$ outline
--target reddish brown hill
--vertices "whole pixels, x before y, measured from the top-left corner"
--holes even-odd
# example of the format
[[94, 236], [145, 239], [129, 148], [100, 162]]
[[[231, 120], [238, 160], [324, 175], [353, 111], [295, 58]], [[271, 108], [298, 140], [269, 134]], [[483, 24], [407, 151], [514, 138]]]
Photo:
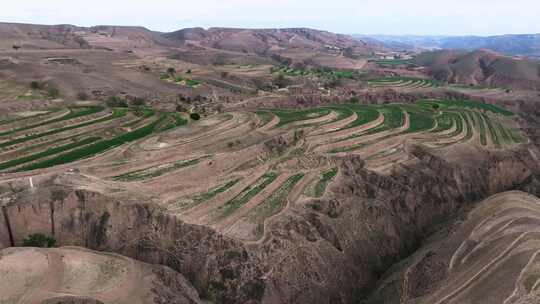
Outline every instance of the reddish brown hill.
[[416, 62], [420, 65], [425, 66], [430, 74], [439, 80], [451, 83], [479, 85], [528, 89], [536, 89], [540, 88], [540, 63], [524, 59], [504, 56], [489, 50], [479, 50], [472, 52], [462, 52], [447, 50], [423, 53], [416, 58]]
[[355, 39], [349, 36], [331, 33], [329, 32], [303, 28], [275, 29], [244, 29], [222, 28], [211, 28], [207, 30], [200, 28], [193, 28], [191, 29], [184, 29], [173, 33], [165, 34], [165, 37], [187, 43], [197, 43], [203, 46], [232, 51], [251, 53], [265, 53], [279, 51], [285, 49], [295, 49], [324, 50], [330, 52], [340, 52], [350, 47], [355, 53], [360, 53], [367, 54], [378, 47]]

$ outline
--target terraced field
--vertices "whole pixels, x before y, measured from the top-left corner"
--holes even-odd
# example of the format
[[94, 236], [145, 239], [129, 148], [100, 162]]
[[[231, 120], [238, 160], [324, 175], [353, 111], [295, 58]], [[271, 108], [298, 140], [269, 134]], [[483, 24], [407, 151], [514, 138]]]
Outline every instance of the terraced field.
[[373, 87], [383, 87], [394, 88], [407, 89], [430, 88], [442, 86], [438, 81], [430, 79], [426, 79], [407, 77], [385, 77], [368, 81], [368, 84]]
[[210, 226], [229, 236], [249, 242], [260, 242], [266, 238], [268, 224], [278, 219], [281, 212], [312, 197], [323, 197], [332, 189], [331, 184], [340, 178], [339, 166], [342, 157], [355, 155], [365, 160], [367, 168], [385, 174], [390, 173], [394, 167], [415, 160], [409, 152], [414, 145], [422, 145], [435, 153], [463, 145], [484, 150], [507, 149], [522, 142], [513, 114], [496, 106], [469, 101], [422, 100], [412, 104], [366, 105], [350, 104], [332, 105], [303, 109], [262, 109], [224, 113], [189, 122], [178, 113], [154, 112], [147, 109], [108, 109], [100, 107], [80, 107], [44, 110], [30, 119], [18, 116], [6, 117], [0, 125], [0, 170], [7, 178], [29, 176], [29, 171], [40, 169], [43, 174], [74, 169], [90, 179], [104, 180], [118, 191], [122, 189], [153, 196], [171, 213], [190, 223]]
[[[24, 118], [19, 119], [13, 118], [2, 126], [4, 131], [0, 135], [0, 171], [15, 172], [47, 168], [91, 157], [123, 144], [135, 141], [152, 134], [186, 124], [187, 121], [175, 114], [166, 113], [156, 114], [150, 110], [119, 108], [108, 110], [98, 106], [68, 108], [63, 112], [59, 110], [53, 110], [31, 120]], [[56, 117], [49, 117], [48, 113], [58, 113], [64, 113]]]

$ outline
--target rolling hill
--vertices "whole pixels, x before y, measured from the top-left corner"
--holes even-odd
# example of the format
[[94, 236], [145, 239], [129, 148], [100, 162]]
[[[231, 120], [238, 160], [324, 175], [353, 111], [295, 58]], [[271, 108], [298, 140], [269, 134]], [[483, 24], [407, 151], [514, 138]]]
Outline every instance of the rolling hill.
[[522, 59], [507, 57], [488, 50], [479, 50], [471, 52], [466, 52], [446, 50], [421, 53], [415, 59], [415, 63], [426, 68], [428, 73], [439, 81], [447, 82], [456, 84], [475, 85], [529, 89], [536, 89], [540, 88], [540, 65], [538, 62]]

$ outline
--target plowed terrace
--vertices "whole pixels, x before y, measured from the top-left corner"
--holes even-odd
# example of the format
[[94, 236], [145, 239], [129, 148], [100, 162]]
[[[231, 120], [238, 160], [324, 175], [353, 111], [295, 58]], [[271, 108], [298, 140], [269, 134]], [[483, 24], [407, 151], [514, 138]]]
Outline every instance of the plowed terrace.
[[383, 174], [390, 172], [394, 166], [415, 160], [407, 151], [413, 145], [422, 145], [436, 152], [444, 153], [460, 145], [473, 145], [482, 150], [510, 149], [522, 141], [513, 114], [497, 106], [469, 101], [421, 100], [414, 104], [366, 105], [353, 104], [333, 105], [304, 109], [264, 109], [223, 113], [192, 121], [178, 113], [162, 113], [146, 109], [107, 109], [97, 106], [80, 106], [63, 109], [49, 109], [22, 116], [14, 114], [0, 122], [0, 163], [1, 181], [28, 176], [36, 180], [46, 173], [78, 170], [86, 178], [85, 187], [107, 186], [113, 189], [127, 189], [157, 198], [166, 209], [186, 222], [209, 226], [226, 235], [248, 242], [258, 242], [264, 239], [266, 225], [291, 204], [301, 204], [311, 198], [324, 196], [326, 188], [340, 173], [336, 165], [339, 158], [354, 154], [365, 160], [367, 168]]

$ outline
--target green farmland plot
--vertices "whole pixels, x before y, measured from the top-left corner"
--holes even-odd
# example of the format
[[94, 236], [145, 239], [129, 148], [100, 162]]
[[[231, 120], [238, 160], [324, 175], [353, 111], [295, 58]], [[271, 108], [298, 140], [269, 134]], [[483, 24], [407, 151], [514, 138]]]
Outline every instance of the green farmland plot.
[[232, 199], [230, 201], [226, 202], [224, 206], [219, 209], [222, 209], [222, 213], [221, 217], [225, 217], [231, 214], [236, 210], [246, 203], [265, 188], [269, 185], [277, 178], [279, 174], [275, 172], [267, 172], [261, 177], [253, 184], [245, 188], [237, 195]]
[[102, 111], [106, 108], [99, 106], [94, 106], [90, 107], [72, 107], [68, 113], [58, 118], [53, 119], [22, 127], [18, 128], [8, 131], [0, 133], [0, 136], [4, 136], [16, 133], [17, 132], [28, 130], [42, 126], [59, 122], [71, 119], [85, 116], [97, 113]]
[[49, 136], [54, 134], [84, 127], [99, 123], [105, 122], [113, 119], [122, 117], [126, 115], [128, 109], [115, 109], [111, 115], [106, 116], [99, 119], [93, 120], [78, 124], [55, 129], [46, 132], [29, 135], [22, 137], [17, 138], [10, 141], [0, 143], [0, 148], [3, 148], [28, 141], [43, 137]]
[[248, 215], [250, 222], [257, 224], [256, 233], [256, 238], [259, 239], [264, 235], [264, 221], [268, 218], [280, 212], [286, 205], [289, 194], [297, 183], [305, 176], [302, 172], [289, 177], [268, 197], [259, 205], [250, 211]]
[[280, 121], [277, 127], [283, 126], [294, 122], [307, 120], [321, 117], [329, 114], [332, 110], [325, 108], [313, 108], [315, 109], [292, 110], [278, 109], [270, 110], [273, 114], [279, 117]]
[[57, 156], [47, 160], [29, 165], [21, 168], [16, 171], [28, 171], [38, 169], [46, 168], [58, 165], [65, 164], [90, 157], [126, 143], [132, 142], [150, 135], [154, 132], [156, 127], [163, 119], [162, 117], [140, 128], [130, 132], [119, 135], [110, 139], [98, 141], [89, 145]]

